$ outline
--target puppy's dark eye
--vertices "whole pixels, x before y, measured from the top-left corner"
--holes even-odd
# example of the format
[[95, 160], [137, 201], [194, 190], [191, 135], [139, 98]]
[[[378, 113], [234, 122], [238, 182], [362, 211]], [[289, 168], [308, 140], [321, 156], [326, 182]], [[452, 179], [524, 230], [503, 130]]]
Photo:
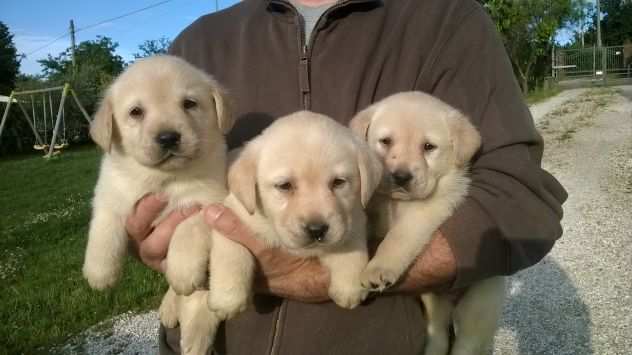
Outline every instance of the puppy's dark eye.
[[341, 178], [334, 178], [331, 182], [331, 188], [333, 189], [337, 189], [343, 187], [347, 182], [345, 179]]
[[379, 140], [379, 142], [383, 145], [387, 147], [389, 147], [392, 143], [392, 139], [390, 137], [386, 137]]
[[141, 108], [137, 106], [136, 106], [132, 108], [129, 113], [131, 117], [136, 119], [140, 119], [142, 118], [144, 114], [144, 110]]
[[196, 101], [191, 99], [184, 99], [182, 103], [183, 108], [186, 110], [188, 110], [196, 108], [198, 105]]
[[282, 183], [276, 184], [275, 187], [276, 188], [281, 191], [284, 192], [288, 192], [292, 191], [293, 187], [292, 183], [290, 182], [284, 182]]
[[430, 152], [436, 149], [436, 146], [430, 143], [425, 143], [423, 148], [425, 152]]

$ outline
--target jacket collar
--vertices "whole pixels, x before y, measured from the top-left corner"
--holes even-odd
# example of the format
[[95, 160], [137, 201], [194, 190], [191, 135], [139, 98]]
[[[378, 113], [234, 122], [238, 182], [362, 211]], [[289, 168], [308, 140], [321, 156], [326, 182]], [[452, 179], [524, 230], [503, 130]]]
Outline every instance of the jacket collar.
[[[295, 8], [288, 0], [264, 0], [267, 2], [267, 6], [268, 10], [275, 11], [287, 12], [287, 10], [291, 10]], [[353, 4], [367, 4], [372, 3], [381, 4], [384, 0], [341, 0], [332, 5], [338, 7], [343, 8]]]

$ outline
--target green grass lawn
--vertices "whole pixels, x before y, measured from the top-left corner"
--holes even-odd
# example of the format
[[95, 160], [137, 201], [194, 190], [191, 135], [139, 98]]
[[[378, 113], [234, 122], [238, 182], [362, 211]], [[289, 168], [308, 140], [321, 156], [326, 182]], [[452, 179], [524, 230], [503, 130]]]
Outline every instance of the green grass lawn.
[[11, 158], [0, 158], [0, 284], [2, 288], [0, 295], [0, 354], [27, 354], [48, 353], [51, 346], [62, 343], [71, 336], [101, 321], [129, 310], [143, 310], [157, 307], [166, 285], [162, 277], [134, 260], [129, 260], [123, 279], [115, 289], [105, 292], [91, 291], [81, 274], [81, 270], [90, 214], [90, 202], [98, 170], [99, 154], [95, 147], [86, 147], [68, 152], [46, 162], [40, 155]]
[[558, 94], [562, 91], [558, 86], [554, 86], [551, 88], [538, 88], [531, 92], [527, 95], [526, 100], [529, 105], [537, 103], [545, 100]]

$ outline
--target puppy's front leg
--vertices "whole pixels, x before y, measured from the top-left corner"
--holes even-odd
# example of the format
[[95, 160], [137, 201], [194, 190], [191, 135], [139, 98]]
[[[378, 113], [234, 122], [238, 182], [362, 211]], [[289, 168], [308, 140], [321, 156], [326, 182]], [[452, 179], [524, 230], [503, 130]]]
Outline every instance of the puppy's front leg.
[[370, 261], [366, 269], [361, 276], [362, 285], [367, 289], [382, 291], [391, 286], [401, 277], [431, 239], [433, 234], [444, 220], [449, 216], [450, 209], [430, 208], [420, 209], [409, 205], [388, 232], [385, 238], [380, 244], [375, 255]]
[[166, 276], [169, 283], [178, 295], [190, 295], [194, 290], [203, 288], [206, 284], [209, 264], [208, 263], [209, 252], [211, 241], [211, 231], [204, 222], [201, 213], [197, 213], [181, 223], [175, 231], [169, 245], [167, 260]]
[[182, 355], [204, 355], [208, 353], [208, 350], [213, 344], [216, 332], [221, 322], [217, 315], [210, 311], [207, 305], [208, 295], [206, 291], [197, 291], [189, 296], [178, 296], [181, 337], [180, 343]]
[[326, 254], [320, 257], [320, 260], [330, 273], [329, 297], [338, 305], [344, 308], [353, 309], [367, 297], [368, 292], [360, 283], [360, 275], [366, 266], [368, 261], [368, 254], [366, 240], [360, 238], [351, 242], [342, 250]]
[[243, 246], [225, 237], [216, 231], [212, 231], [212, 244], [210, 262], [210, 276], [209, 285], [210, 289], [208, 303], [210, 309], [222, 320], [231, 318], [246, 309], [250, 297], [255, 266], [254, 258], [250, 252]]
[[83, 267], [83, 274], [92, 288], [100, 290], [111, 287], [118, 281], [127, 251], [128, 240], [123, 217], [113, 213], [107, 208], [98, 208], [95, 202], [95, 207], [89, 229], [89, 235]]

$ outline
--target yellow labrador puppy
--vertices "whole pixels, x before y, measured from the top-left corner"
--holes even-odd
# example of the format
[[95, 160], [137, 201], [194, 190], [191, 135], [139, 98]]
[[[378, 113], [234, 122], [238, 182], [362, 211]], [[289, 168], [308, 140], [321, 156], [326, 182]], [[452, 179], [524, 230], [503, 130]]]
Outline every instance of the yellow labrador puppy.
[[[102, 289], [113, 286], [119, 278], [127, 250], [128, 239], [125, 228], [126, 217], [132, 212], [135, 202], [148, 193], [163, 193], [169, 202], [158, 222], [171, 211], [195, 205], [222, 201], [227, 196], [226, 181], [226, 147], [224, 137], [234, 122], [222, 88], [209, 76], [180, 59], [169, 56], [158, 56], [137, 61], [120, 75], [108, 89], [91, 126], [90, 132], [93, 139], [105, 152], [102, 162], [93, 202], [93, 211], [83, 269], [83, 274], [93, 288]], [[203, 338], [193, 334], [193, 330], [212, 330], [218, 322], [206, 306], [207, 292], [192, 292], [206, 284], [210, 243], [210, 233], [199, 214], [189, 218], [178, 226], [170, 243], [167, 262], [167, 277], [171, 287], [161, 306], [161, 317], [166, 326], [181, 325], [184, 353], [204, 353], [209, 342], [208, 333]], [[192, 295], [188, 297], [175, 297], [174, 288], [179, 294]]]
[[[228, 177], [230, 193], [225, 202], [269, 247], [280, 247], [294, 254], [306, 257], [315, 256], [329, 269], [331, 277], [329, 295], [339, 306], [352, 309], [366, 297], [367, 291], [360, 285], [359, 277], [367, 262], [366, 221], [364, 209], [381, 177], [381, 165], [376, 155], [346, 127], [323, 115], [302, 111], [278, 119], [259, 136], [247, 144], [230, 168]], [[214, 232], [211, 256], [209, 307], [223, 319], [232, 317], [246, 308], [250, 295], [255, 264], [252, 256], [245, 248]]]
[[[369, 215], [375, 214], [375, 235], [382, 240], [375, 255], [371, 260], [361, 276], [362, 285], [368, 289], [381, 291], [395, 283], [408, 268], [430, 240], [433, 234], [463, 200], [467, 193], [470, 180], [467, 175], [468, 162], [480, 147], [480, 136], [475, 128], [463, 114], [436, 98], [420, 92], [406, 92], [393, 95], [378, 102], [357, 114], [350, 124], [353, 130], [367, 141], [370, 147], [381, 157], [385, 170], [381, 184], [369, 206]], [[449, 297], [433, 294], [424, 294], [422, 299], [427, 310], [428, 322], [428, 339], [426, 355], [443, 355], [448, 352], [449, 344], [448, 332], [451, 319], [455, 321], [456, 339], [452, 354], [483, 354], [493, 338], [501, 308], [504, 291], [504, 278], [494, 278], [480, 283], [470, 288], [455, 307]]]

